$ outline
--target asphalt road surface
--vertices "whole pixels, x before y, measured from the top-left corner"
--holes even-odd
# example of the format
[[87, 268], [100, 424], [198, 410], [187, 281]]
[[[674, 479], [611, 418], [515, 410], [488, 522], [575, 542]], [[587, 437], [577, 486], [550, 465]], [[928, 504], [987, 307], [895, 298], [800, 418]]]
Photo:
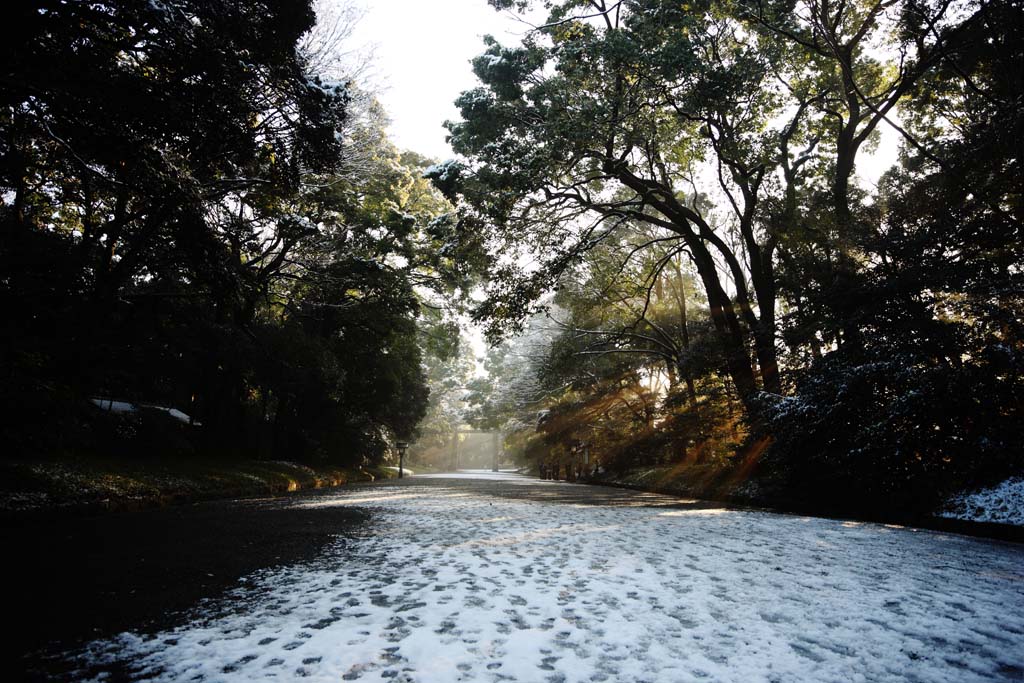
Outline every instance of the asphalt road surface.
[[195, 681], [305, 680], [486, 681], [984, 681], [1024, 679], [1024, 546], [945, 533], [745, 510], [645, 493], [468, 472], [460, 477], [421, 477], [270, 500], [225, 502], [6, 530], [5, 548], [14, 549], [13, 622], [23, 627], [15, 645], [26, 671], [37, 679]]

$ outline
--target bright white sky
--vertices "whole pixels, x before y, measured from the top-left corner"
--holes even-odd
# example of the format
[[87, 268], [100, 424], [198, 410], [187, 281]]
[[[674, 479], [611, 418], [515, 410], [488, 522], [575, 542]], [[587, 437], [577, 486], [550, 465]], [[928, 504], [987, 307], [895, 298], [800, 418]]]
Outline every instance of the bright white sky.
[[444, 120], [459, 118], [453, 102], [461, 92], [475, 86], [475, 80], [469, 61], [484, 51], [483, 36], [490, 33], [504, 44], [516, 44], [528, 28], [508, 13], [495, 11], [485, 0], [363, 0], [367, 12], [357, 28], [354, 38], [355, 44], [376, 44], [375, 70], [379, 83], [384, 86], [379, 98], [392, 119], [391, 137], [399, 148], [410, 149], [442, 161], [453, 155], [445, 140]]
[[[485, 0], [354, 0], [367, 10], [357, 27], [352, 41], [356, 46], [375, 45], [375, 80], [381, 87], [379, 98], [392, 120], [390, 132], [393, 141], [401, 149], [409, 149], [440, 161], [452, 157], [443, 126], [444, 120], [458, 120], [458, 112], [453, 103], [460, 93], [477, 85], [469, 61], [484, 51], [483, 36], [490, 34], [506, 45], [517, 44], [529, 27], [511, 13], [495, 11]], [[862, 149], [857, 169], [858, 175], [869, 186], [875, 183], [882, 172], [896, 161], [898, 138], [884, 122], [879, 128], [883, 139], [873, 154]]]

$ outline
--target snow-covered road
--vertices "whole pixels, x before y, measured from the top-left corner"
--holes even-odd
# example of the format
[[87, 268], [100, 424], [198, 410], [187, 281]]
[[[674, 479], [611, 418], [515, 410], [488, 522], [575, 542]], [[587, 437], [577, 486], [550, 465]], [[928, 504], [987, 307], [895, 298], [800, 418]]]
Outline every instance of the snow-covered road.
[[[544, 495], [495, 496], [488, 489], [435, 481], [344, 490], [301, 504], [371, 508], [376, 521], [357, 536], [342, 537], [319, 561], [258, 573], [188, 626], [153, 636], [123, 635], [80, 652], [81, 675], [103, 680], [108, 670], [128, 670], [139, 680], [176, 681], [342, 681], [652, 681], [933, 681], [1018, 680], [1024, 677], [1024, 547], [940, 533], [804, 517], [679, 505], [668, 499], [629, 493], [634, 504], [612, 506], [565, 502], [564, 490], [585, 488], [528, 480], [532, 492], [550, 490], [561, 502], [547, 502]], [[515, 488], [527, 481], [502, 474], [506, 481], [488, 483]]]

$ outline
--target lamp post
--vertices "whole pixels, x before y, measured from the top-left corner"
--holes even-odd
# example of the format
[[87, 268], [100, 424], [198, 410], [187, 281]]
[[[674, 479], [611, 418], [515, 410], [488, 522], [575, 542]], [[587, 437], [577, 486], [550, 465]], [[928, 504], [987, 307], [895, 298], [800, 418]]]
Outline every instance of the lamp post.
[[404, 474], [404, 458], [407, 448], [408, 450], [409, 443], [404, 441], [398, 441], [396, 444], [400, 457], [399, 469], [398, 478], [403, 478]]

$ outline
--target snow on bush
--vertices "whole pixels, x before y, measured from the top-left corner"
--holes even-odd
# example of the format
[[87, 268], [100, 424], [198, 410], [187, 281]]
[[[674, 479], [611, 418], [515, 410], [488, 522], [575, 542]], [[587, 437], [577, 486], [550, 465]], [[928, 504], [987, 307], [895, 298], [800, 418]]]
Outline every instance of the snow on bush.
[[944, 509], [939, 512], [939, 516], [977, 522], [994, 522], [1024, 526], [1024, 477], [1013, 477], [996, 486], [969, 493], [960, 494], [950, 499]]

